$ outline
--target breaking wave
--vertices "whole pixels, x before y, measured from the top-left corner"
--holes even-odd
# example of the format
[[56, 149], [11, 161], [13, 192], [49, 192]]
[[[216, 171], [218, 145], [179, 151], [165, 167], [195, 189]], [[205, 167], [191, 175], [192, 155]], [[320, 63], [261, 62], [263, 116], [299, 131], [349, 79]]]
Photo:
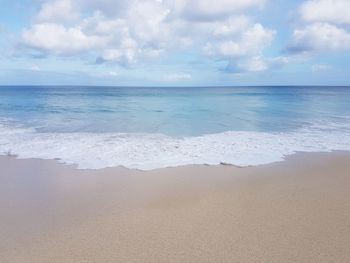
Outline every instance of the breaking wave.
[[291, 132], [277, 133], [238, 131], [231, 131], [194, 137], [173, 137], [160, 134], [95, 133], [41, 133], [32, 128], [27, 128], [12, 124], [6, 120], [0, 122], [0, 153], [4, 154], [10, 152], [21, 158], [59, 159], [64, 164], [74, 164], [81, 169], [97, 169], [109, 167], [123, 166], [129, 168], [145, 170], [194, 164], [202, 164], [215, 165], [223, 163], [241, 166], [251, 166], [270, 163], [283, 160], [285, 156], [301, 151], [306, 152], [326, 152], [334, 150], [350, 150], [350, 120], [339, 123], [314, 123], [296, 131]]

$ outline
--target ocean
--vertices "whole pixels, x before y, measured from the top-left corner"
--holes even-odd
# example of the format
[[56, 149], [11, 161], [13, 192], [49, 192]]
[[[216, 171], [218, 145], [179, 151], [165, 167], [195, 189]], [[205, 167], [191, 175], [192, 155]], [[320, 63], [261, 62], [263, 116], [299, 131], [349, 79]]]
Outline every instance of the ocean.
[[298, 152], [323, 152], [337, 150], [350, 150], [350, 87], [314, 86], [218, 87], [89, 87], [1, 86], [0, 91], [0, 154], [14, 154], [21, 158], [33, 158], [56, 159], [63, 163], [74, 164], [83, 169], [95, 169], [119, 166], [144, 170], [193, 164], [205, 164], [214, 165], [222, 163], [243, 166], [265, 164], [283, 160], [285, 156]]

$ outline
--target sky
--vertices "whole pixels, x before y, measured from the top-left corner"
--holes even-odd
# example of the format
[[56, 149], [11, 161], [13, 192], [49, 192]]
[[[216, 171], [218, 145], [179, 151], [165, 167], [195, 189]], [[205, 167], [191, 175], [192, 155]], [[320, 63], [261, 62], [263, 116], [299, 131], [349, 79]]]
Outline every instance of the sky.
[[104, 85], [127, 86], [218, 86], [267, 85], [350, 85], [350, 0], [167, 0], [4, 0], [0, 0], [0, 85]]

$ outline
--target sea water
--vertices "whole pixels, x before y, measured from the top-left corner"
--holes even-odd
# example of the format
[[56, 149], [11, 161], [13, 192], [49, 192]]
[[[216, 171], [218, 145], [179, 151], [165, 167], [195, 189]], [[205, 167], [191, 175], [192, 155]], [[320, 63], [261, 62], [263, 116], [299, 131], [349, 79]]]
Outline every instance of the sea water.
[[350, 87], [304, 87], [300, 86], [290, 87], [183, 87], [179, 88], [161, 87], [68, 87], [2, 86], [0, 90], [0, 154], [16, 154], [20, 158], [33, 158], [56, 159], [68, 164], [75, 164], [80, 168], [94, 169], [118, 166], [139, 169], [151, 169], [192, 164], [217, 164], [224, 163], [243, 166], [264, 164], [282, 160], [286, 156], [298, 151], [315, 152], [338, 150], [350, 150]]

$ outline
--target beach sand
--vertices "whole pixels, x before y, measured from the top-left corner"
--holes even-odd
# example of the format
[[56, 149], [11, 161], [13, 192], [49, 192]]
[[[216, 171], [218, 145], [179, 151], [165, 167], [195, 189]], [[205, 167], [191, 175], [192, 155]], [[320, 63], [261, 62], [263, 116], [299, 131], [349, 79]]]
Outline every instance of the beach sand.
[[56, 262], [235, 262], [297, 263], [327, 262], [350, 263], [350, 154], [340, 152], [328, 153], [298, 154], [288, 157], [286, 161], [257, 167], [241, 168], [230, 166], [190, 166], [143, 172], [119, 168], [113, 168], [94, 171], [90, 170], [78, 170], [71, 166], [61, 165], [54, 161], [32, 159], [28, 160], [18, 160], [12, 157], [0, 157], [0, 263], [21, 262], [25, 263]]

